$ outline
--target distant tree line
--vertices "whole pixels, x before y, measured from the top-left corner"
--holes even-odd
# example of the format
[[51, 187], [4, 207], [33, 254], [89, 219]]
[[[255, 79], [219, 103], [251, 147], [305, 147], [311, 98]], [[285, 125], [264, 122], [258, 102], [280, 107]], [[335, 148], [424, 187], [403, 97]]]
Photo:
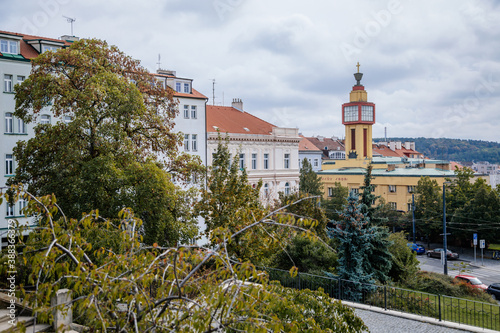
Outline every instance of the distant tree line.
[[[438, 159], [442, 159], [463, 162], [472, 162], [487, 161], [491, 163], [500, 163], [500, 143], [491, 141], [473, 140], [469, 140], [442, 138], [425, 138], [421, 137], [417, 138], [407, 138], [398, 137], [390, 139], [394, 141], [411, 141], [415, 142], [417, 151], [424, 154], [427, 157]], [[378, 138], [374, 142], [381, 142], [386, 139]]]

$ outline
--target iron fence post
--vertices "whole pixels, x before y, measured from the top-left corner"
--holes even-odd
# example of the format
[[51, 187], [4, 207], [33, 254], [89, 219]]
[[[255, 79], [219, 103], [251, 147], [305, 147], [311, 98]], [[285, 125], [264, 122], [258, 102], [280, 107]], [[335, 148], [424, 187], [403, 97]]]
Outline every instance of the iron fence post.
[[438, 305], [439, 303], [438, 307], [439, 317], [439, 321], [442, 321], [441, 308], [441, 298], [439, 294], [438, 295]]
[[387, 289], [385, 285], [384, 286], [384, 309], [387, 310]]
[[338, 282], [338, 299], [340, 300], [342, 299], [341, 294], [341, 280], [339, 277]]

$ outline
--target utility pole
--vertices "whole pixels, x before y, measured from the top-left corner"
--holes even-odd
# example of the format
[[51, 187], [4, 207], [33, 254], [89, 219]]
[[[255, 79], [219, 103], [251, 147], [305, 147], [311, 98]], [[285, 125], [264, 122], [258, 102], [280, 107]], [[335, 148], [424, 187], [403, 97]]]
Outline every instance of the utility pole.
[[446, 222], [446, 198], [445, 185], [443, 182], [443, 233], [444, 261], [444, 274], [448, 276], [447, 257], [447, 241]]

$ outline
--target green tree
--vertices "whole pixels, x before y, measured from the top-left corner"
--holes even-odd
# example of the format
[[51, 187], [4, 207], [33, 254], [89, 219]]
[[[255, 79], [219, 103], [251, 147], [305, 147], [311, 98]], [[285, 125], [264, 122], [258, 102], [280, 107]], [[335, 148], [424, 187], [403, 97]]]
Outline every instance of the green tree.
[[439, 186], [436, 180], [432, 180], [427, 176], [420, 179], [415, 190], [415, 212], [416, 226], [419, 233], [426, 235], [427, 240], [439, 239], [439, 234], [442, 233], [442, 194]]
[[51, 124], [41, 124], [35, 127], [35, 137], [26, 142], [20, 141], [13, 151], [17, 161], [16, 176], [9, 180], [9, 184], [23, 183], [34, 195], [54, 194], [60, 199], [59, 204], [68, 217], [80, 218], [83, 213], [97, 208], [103, 216], [115, 216], [125, 206], [131, 207], [144, 221], [144, 240], [150, 244], [156, 242], [165, 245], [187, 240], [196, 234], [195, 220], [180, 203], [194, 199], [195, 194], [172, 184], [172, 176], [182, 181], [203, 170], [199, 160], [179, 152], [181, 135], [173, 132], [173, 119], [177, 112], [171, 89], [155, 84], [155, 79], [135, 60], [102, 41], [89, 39], [73, 43], [71, 47], [53, 52], [45, 52], [34, 60], [31, 74], [23, 83], [15, 87], [16, 108], [15, 115], [27, 123], [35, 121], [41, 114], [48, 114], [66, 120]]
[[403, 231], [396, 233], [389, 234], [389, 239], [390, 243], [389, 250], [392, 256], [392, 265], [389, 274], [392, 280], [398, 282], [405, 281], [415, 275], [419, 270], [419, 262], [416, 256], [407, 245], [408, 242]]
[[299, 190], [304, 193], [315, 196], [319, 196], [323, 193], [321, 180], [318, 176], [313, 170], [312, 167], [307, 158], [304, 158], [300, 171], [299, 184]]
[[330, 221], [336, 221], [340, 220], [340, 215], [344, 207], [347, 203], [347, 199], [349, 195], [349, 189], [343, 186], [337, 181], [331, 189], [331, 195], [326, 199], [322, 201], [322, 206], [325, 210], [327, 217]]
[[359, 194], [361, 203], [362, 204], [361, 209], [364, 214], [369, 218], [372, 224], [378, 224], [383, 221], [375, 221], [374, 214], [378, 206], [374, 207], [376, 200], [380, 198], [380, 196], [376, 196], [374, 193], [376, 185], [372, 185], [372, 181], [375, 177], [372, 176], [372, 171], [373, 167], [371, 163], [367, 167], [363, 183], [363, 186], [360, 186], [361, 193]]

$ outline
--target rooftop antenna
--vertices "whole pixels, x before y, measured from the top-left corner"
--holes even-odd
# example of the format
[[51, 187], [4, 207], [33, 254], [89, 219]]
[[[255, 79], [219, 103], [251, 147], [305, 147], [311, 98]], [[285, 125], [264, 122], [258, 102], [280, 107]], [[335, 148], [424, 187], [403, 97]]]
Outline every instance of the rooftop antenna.
[[63, 15], [63, 17], [67, 19], [67, 22], [71, 24], [71, 36], [74, 36], [73, 31], [73, 22], [77, 21], [76, 20], [76, 18], [71, 18]]
[[216, 81], [215, 79], [211, 80], [213, 81], [213, 104], [211, 105], [215, 105], [215, 87]]
[[161, 68], [161, 54], [158, 54], [158, 60], [157, 64], [158, 66], [158, 70], [162, 69]]

